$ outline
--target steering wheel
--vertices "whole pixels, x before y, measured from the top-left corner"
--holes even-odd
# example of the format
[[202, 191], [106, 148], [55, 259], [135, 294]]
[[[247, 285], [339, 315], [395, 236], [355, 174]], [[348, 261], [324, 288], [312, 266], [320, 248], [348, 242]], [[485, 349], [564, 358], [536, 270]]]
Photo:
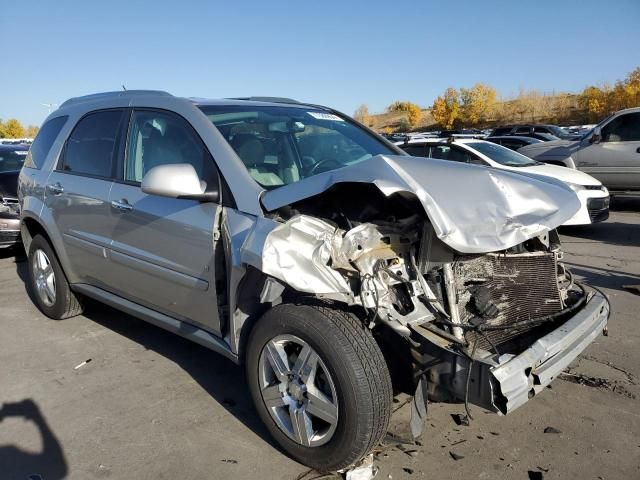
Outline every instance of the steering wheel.
[[[309, 169], [308, 175], [315, 175], [315, 174], [341, 167], [342, 163], [334, 159], [330, 158], [326, 158], [319, 161]], [[331, 167], [324, 170], [321, 168], [329, 166]]]

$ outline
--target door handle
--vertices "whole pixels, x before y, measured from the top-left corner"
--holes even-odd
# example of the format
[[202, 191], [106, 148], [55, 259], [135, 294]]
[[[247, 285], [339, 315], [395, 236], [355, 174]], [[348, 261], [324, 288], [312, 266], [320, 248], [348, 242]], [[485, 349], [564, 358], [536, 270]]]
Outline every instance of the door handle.
[[53, 194], [54, 195], [59, 195], [63, 193], [64, 192], [64, 188], [62, 186], [59, 182], [54, 183], [56, 184], [49, 184], [46, 186], [47, 190]]
[[122, 201], [112, 201], [111, 204], [112, 207], [120, 211], [125, 212], [129, 211], [133, 209], [133, 206], [129, 204], [127, 200], [125, 199], [120, 200]]

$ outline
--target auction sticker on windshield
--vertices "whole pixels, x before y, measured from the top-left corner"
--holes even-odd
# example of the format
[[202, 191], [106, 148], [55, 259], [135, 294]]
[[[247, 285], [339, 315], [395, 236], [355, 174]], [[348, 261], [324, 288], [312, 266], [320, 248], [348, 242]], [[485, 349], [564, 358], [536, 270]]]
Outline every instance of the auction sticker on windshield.
[[340, 121], [344, 121], [342, 118], [336, 115], [328, 113], [320, 112], [307, 112], [308, 114], [317, 119], [323, 120]]

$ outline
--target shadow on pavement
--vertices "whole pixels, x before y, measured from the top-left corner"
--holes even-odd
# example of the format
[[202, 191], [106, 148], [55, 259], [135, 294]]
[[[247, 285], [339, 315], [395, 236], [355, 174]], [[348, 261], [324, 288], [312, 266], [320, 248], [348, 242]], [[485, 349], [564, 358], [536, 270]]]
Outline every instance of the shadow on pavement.
[[[279, 447], [272, 439], [256, 412], [245, 380], [244, 369], [226, 358], [197, 344], [136, 318], [93, 300], [87, 300], [84, 316], [108, 329], [133, 341], [163, 356], [178, 365], [188, 374], [213, 398], [229, 412], [266, 442], [281, 451]], [[23, 281], [30, 297], [32, 297], [28, 276], [28, 263], [24, 261], [16, 261], [17, 274]]]
[[[631, 224], [616, 222], [605, 222], [597, 224], [580, 226], [570, 226], [560, 227], [559, 231], [562, 235], [574, 238], [587, 239], [593, 241], [612, 245], [629, 246], [640, 246], [640, 224]], [[569, 239], [567, 243], [572, 243]]]
[[15, 445], [0, 445], [0, 474], [3, 479], [26, 479], [59, 480], [65, 478], [68, 472], [67, 462], [62, 448], [55, 435], [48, 425], [37, 404], [30, 399], [26, 399], [19, 402], [5, 403], [0, 407], [0, 430], [2, 426], [2, 421], [12, 417], [21, 418], [34, 424], [40, 433], [42, 446], [41, 451], [36, 453], [22, 449]]
[[628, 291], [622, 288], [625, 285], [636, 285], [640, 284], [640, 275], [626, 272], [617, 272], [591, 266], [583, 265], [570, 262], [565, 262], [569, 267], [572, 273], [584, 278], [588, 285], [592, 285], [596, 287], [614, 290]]
[[617, 195], [612, 198], [610, 209], [613, 211], [621, 211], [640, 212], [640, 195]]

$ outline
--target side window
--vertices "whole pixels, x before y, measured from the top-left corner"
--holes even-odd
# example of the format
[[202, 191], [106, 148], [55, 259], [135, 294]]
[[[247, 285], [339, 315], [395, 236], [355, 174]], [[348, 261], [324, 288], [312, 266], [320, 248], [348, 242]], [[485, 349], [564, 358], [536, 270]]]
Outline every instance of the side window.
[[62, 167], [62, 171], [92, 176], [110, 178], [113, 172], [112, 167], [117, 148], [117, 139], [123, 114], [123, 110], [110, 110], [92, 113], [82, 118], [77, 124], [66, 143]]
[[630, 113], [621, 115], [614, 119], [602, 128], [602, 141], [608, 142], [640, 141], [640, 113]]
[[430, 151], [430, 158], [446, 160], [450, 160], [450, 156], [451, 148], [449, 145], [437, 145], [435, 146], [431, 146]]
[[528, 127], [520, 127], [515, 130], [514, 135], [528, 135], [530, 132], [530, 128]]
[[534, 132], [539, 133], [552, 133], [547, 127], [537, 126], [534, 128]]
[[67, 116], [61, 116], [52, 119], [46, 122], [39, 131], [29, 151], [25, 160], [24, 166], [30, 168], [41, 168], [54, 142], [68, 118]]
[[408, 154], [412, 156], [420, 157], [424, 157], [426, 156], [426, 152], [425, 145], [421, 145], [417, 144], [419, 145], [411, 145], [401, 146], [402, 149]]
[[213, 160], [200, 138], [187, 121], [178, 115], [167, 112], [136, 110], [133, 115], [128, 142], [127, 153], [127, 158], [124, 177], [126, 181], [140, 183], [147, 172], [153, 168], [160, 165], [188, 163], [192, 165], [202, 180], [211, 181], [216, 178]]

